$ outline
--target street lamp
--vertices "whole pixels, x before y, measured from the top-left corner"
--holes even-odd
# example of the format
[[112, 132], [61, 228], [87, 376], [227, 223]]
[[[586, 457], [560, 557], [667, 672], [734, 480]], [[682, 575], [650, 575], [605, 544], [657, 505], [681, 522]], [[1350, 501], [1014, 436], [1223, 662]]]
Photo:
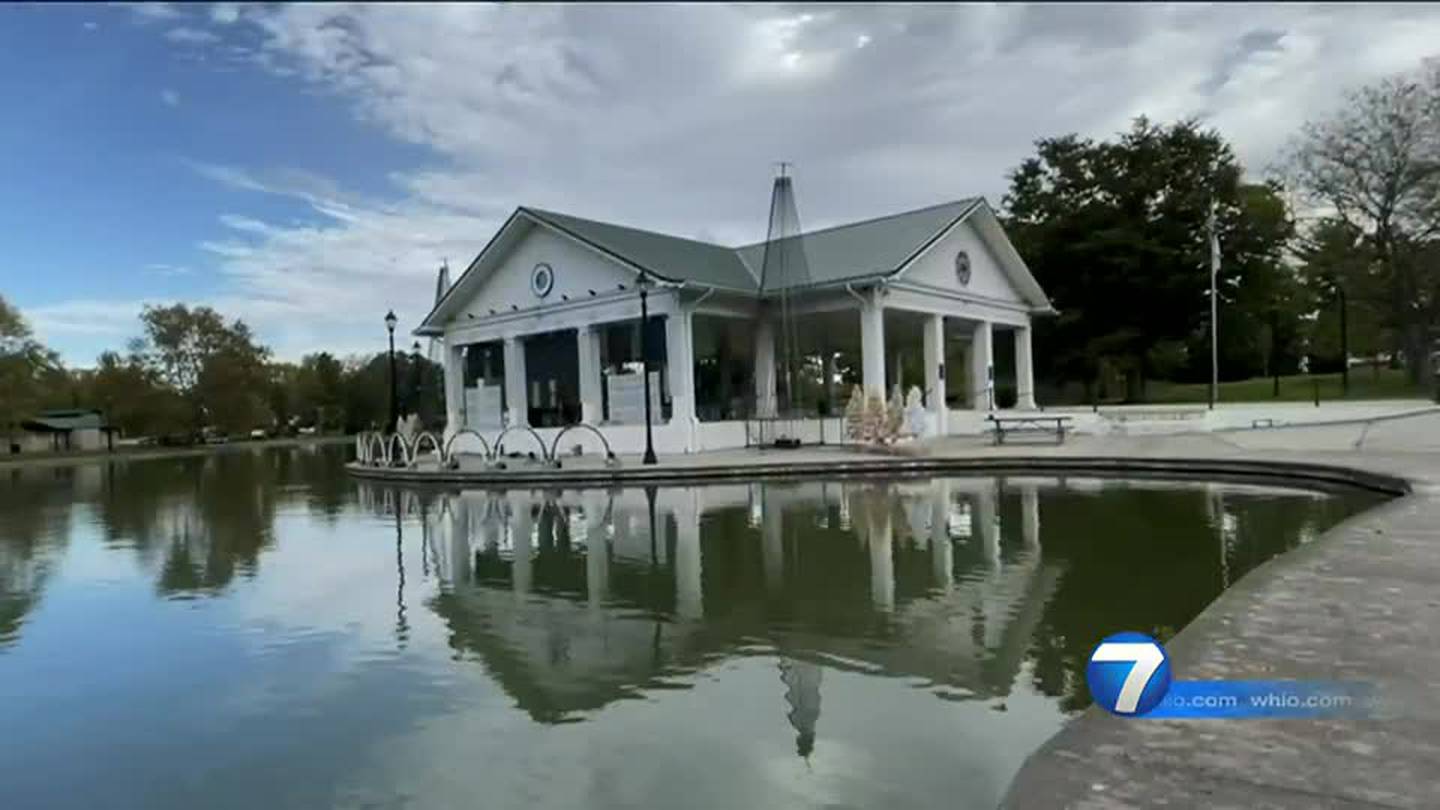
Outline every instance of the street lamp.
[[387, 430], [394, 431], [399, 422], [397, 391], [396, 370], [394, 346], [394, 333], [398, 319], [391, 309], [384, 318], [389, 338], [388, 364], [389, 372], [389, 418]]
[[642, 357], [642, 375], [644, 403], [646, 448], [641, 462], [645, 465], [655, 465], [657, 461], [653, 445], [651, 395], [649, 368], [650, 362], [650, 353], [648, 343], [648, 277], [642, 269], [639, 281], [639, 290], [641, 310], [640, 335], [640, 349]]
[[421, 344], [417, 339], [412, 346], [410, 382], [410, 412], [416, 414], [423, 414], [421, 406], [422, 401], [421, 388], [423, 380], [421, 362]]

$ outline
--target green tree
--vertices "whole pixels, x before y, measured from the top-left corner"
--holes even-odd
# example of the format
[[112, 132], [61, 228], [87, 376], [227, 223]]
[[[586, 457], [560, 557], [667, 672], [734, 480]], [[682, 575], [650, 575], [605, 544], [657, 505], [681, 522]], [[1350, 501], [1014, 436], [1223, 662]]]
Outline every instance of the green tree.
[[35, 339], [29, 325], [20, 312], [0, 296], [0, 426], [8, 440], [18, 428], [20, 422], [46, 403], [51, 393], [64, 378], [57, 355]]
[[1124, 373], [1128, 398], [1141, 398], [1145, 378], [1208, 368], [1209, 268], [1207, 222], [1213, 200], [1225, 259], [1218, 289], [1221, 307], [1236, 319], [1230, 340], [1256, 330], [1251, 318], [1238, 318], [1237, 303], [1253, 308], [1278, 296], [1282, 250], [1293, 229], [1280, 197], [1272, 187], [1241, 184], [1242, 170], [1229, 146], [1217, 133], [1189, 120], [1161, 126], [1141, 117], [1114, 141], [1097, 141], [1070, 135], [1037, 141], [1037, 153], [1012, 172], [1005, 204], [1010, 232], [1017, 247], [1061, 313], [1036, 324], [1037, 357], [1046, 365], [1039, 370], [1051, 379], [1094, 381], [1106, 367]]
[[89, 405], [103, 411], [113, 426], [130, 436], [152, 435], [170, 430], [186, 418], [185, 402], [174, 391], [163, 385], [156, 372], [148, 367], [137, 356], [123, 357], [115, 351], [106, 351], [98, 357], [95, 369], [87, 374], [80, 386], [83, 400]]
[[303, 424], [315, 426], [319, 430], [332, 430], [344, 427], [345, 393], [343, 388], [344, 366], [332, 355], [325, 352], [304, 356], [296, 372], [295, 384], [296, 388], [297, 414]]
[[257, 343], [247, 325], [240, 319], [227, 323], [219, 313], [204, 305], [190, 309], [181, 303], [166, 307], [147, 306], [140, 316], [146, 332], [136, 351], [146, 365], [183, 398], [187, 406], [189, 428], [195, 431], [207, 426], [226, 432], [240, 432], [271, 421], [271, 416], [265, 394], [269, 380], [267, 372], [269, 349]]

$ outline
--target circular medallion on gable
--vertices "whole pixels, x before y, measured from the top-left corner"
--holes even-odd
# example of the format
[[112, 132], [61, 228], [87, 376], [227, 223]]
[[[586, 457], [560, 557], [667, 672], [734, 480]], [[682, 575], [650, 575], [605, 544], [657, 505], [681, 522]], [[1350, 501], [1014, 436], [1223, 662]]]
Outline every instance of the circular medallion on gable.
[[531, 290], [537, 297], [544, 298], [552, 291], [554, 284], [554, 271], [548, 263], [539, 263], [533, 268], [530, 282]]
[[957, 278], [961, 286], [967, 286], [971, 278], [971, 262], [967, 252], [962, 250], [957, 253], [955, 259], [955, 270]]

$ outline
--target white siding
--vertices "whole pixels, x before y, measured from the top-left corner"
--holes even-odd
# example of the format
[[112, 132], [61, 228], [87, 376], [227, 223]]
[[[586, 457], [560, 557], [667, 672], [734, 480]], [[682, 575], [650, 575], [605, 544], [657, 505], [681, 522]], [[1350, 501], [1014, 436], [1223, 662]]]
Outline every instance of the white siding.
[[[487, 317], [491, 308], [499, 312], [511, 311], [512, 304], [522, 310], [562, 303], [567, 295], [571, 301], [589, 299], [589, 289], [601, 294], [617, 290], [619, 284], [634, 289], [636, 277], [633, 272], [591, 249], [538, 225], [506, 256], [461, 310], [458, 320], [465, 320], [464, 313], [474, 314], [476, 318]], [[543, 300], [532, 293], [530, 283], [533, 267], [543, 261], [554, 270], [555, 281], [553, 290]]]
[[[1024, 299], [1014, 288], [995, 255], [979, 236], [969, 222], [962, 222], [928, 249], [900, 277], [902, 281], [966, 292], [994, 300], [1022, 304]], [[965, 288], [960, 285], [955, 270], [955, 257], [962, 249], [969, 254], [971, 265], [971, 280]]]

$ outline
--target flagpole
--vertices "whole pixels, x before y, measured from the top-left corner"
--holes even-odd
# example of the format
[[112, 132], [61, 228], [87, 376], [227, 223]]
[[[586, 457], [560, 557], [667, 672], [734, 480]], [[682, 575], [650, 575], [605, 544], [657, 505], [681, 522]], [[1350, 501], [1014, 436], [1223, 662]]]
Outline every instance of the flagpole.
[[1220, 254], [1216, 222], [1216, 210], [1215, 201], [1212, 197], [1207, 222], [1208, 239], [1210, 251], [1210, 326], [1211, 348], [1211, 380], [1209, 388], [1209, 408], [1213, 410], [1216, 404], [1218, 391], [1218, 310], [1217, 279], [1220, 266]]

